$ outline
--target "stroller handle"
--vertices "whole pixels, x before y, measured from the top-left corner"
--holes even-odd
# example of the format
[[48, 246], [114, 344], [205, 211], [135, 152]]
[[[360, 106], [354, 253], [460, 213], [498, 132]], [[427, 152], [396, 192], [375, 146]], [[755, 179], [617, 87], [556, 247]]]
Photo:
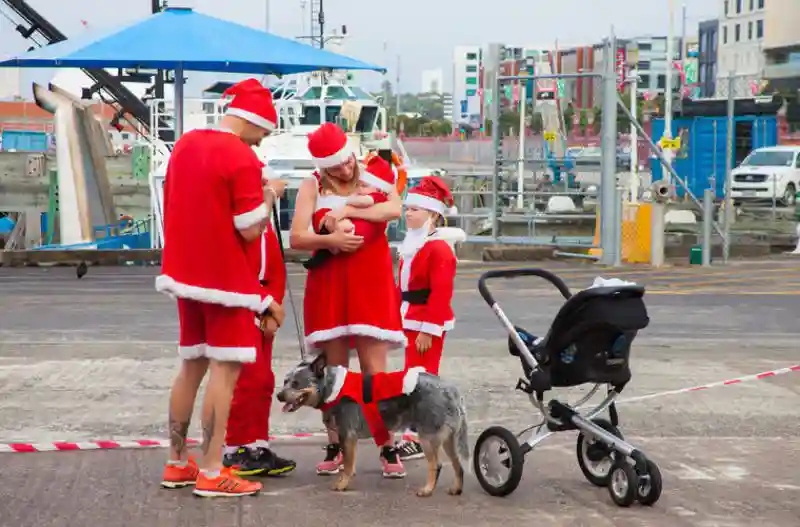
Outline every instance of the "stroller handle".
[[491, 279], [500, 278], [514, 278], [528, 276], [536, 276], [545, 279], [558, 289], [565, 299], [569, 299], [572, 295], [568, 287], [563, 280], [554, 274], [546, 270], [537, 268], [522, 268], [520, 269], [490, 270], [482, 274], [479, 279], [478, 288], [481, 295], [487, 304], [491, 307], [495, 306], [495, 301], [487, 286], [487, 281]]

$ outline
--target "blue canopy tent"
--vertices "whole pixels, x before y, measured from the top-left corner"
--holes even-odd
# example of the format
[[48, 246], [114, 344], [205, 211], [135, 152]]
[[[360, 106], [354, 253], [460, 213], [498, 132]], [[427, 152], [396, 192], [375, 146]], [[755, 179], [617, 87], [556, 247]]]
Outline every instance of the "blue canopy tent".
[[282, 75], [321, 70], [369, 70], [384, 72], [383, 68], [242, 25], [211, 17], [186, 8], [173, 7], [131, 24], [110, 30], [92, 32], [25, 53], [0, 62], [0, 67], [51, 68], [127, 68], [175, 70], [175, 126], [176, 138], [181, 134], [183, 126], [182, 113], [184, 71], [203, 71]]

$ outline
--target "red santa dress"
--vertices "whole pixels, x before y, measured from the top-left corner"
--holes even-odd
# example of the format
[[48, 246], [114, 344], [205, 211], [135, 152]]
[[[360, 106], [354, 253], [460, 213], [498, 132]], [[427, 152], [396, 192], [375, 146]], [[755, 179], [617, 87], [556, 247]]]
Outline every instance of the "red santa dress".
[[360, 405], [376, 445], [381, 446], [386, 445], [391, 438], [390, 432], [387, 428], [378, 409], [378, 402], [409, 394], [413, 392], [417, 385], [420, 373], [424, 372], [424, 368], [414, 368], [402, 371], [377, 373], [372, 375], [365, 375], [359, 372], [353, 372], [341, 366], [333, 367], [334, 383], [333, 390], [320, 408], [323, 411], [328, 411], [344, 399], [348, 399]]
[[[427, 224], [420, 233], [409, 231], [399, 250], [399, 286], [401, 299], [400, 310], [404, 329], [408, 342], [406, 349], [406, 368], [422, 367], [431, 374], [438, 375], [446, 332], [452, 330], [455, 322], [452, 301], [457, 261], [452, 243], [464, 240], [466, 234], [460, 229], [441, 228], [430, 232]], [[405, 204], [442, 214], [453, 210], [452, 197], [443, 181], [431, 176], [409, 191]], [[416, 341], [420, 332], [431, 336], [431, 347], [422, 354], [417, 348]]]
[[[310, 269], [306, 282], [304, 304], [305, 337], [307, 350], [319, 349], [319, 343], [344, 337], [365, 336], [388, 342], [395, 348], [404, 347], [406, 343], [397, 306], [399, 301], [397, 289], [394, 280], [391, 252], [385, 230], [385, 221], [371, 225], [376, 229], [371, 236], [364, 232], [358, 233], [366, 236], [363, 245], [352, 253], [338, 253], [330, 257], [324, 264]], [[309, 137], [309, 149], [318, 165], [324, 168], [342, 163], [342, 153], [347, 147], [344, 132], [334, 125], [328, 124], [321, 127]], [[325, 195], [318, 194], [316, 203], [315, 212], [325, 209], [338, 209], [346, 205], [347, 196]], [[318, 192], [321, 188], [319, 174], [315, 173], [318, 183]], [[379, 160], [386, 164], [385, 168], [391, 173], [391, 167], [383, 160]], [[331, 159], [337, 161], [334, 165], [328, 165]]]
[[[272, 362], [274, 335], [265, 335], [259, 331], [260, 337], [257, 341], [256, 358], [254, 363], [243, 364], [236, 384], [229, 415], [225, 442], [227, 446], [241, 446], [250, 445], [258, 441], [267, 441], [269, 437], [269, 419], [275, 385], [275, 379]], [[271, 297], [281, 305], [284, 300], [287, 276], [280, 245], [273, 225], [271, 223], [259, 240], [248, 247], [248, 259], [262, 286], [262, 294]]]

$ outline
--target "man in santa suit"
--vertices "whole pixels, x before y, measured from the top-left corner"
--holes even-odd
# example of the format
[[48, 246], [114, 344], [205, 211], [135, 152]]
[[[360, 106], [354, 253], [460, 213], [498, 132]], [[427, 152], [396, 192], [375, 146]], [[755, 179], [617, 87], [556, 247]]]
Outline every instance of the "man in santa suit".
[[[243, 365], [236, 384], [228, 421], [223, 465], [234, 468], [237, 474], [243, 476], [279, 476], [287, 474], [296, 468], [295, 461], [281, 458], [272, 451], [268, 442], [270, 413], [275, 384], [275, 377], [272, 367], [273, 346], [277, 324], [273, 317], [264, 317], [262, 321], [262, 333], [255, 362]], [[273, 222], [268, 222], [267, 227], [258, 242], [249, 247], [248, 257], [265, 294], [282, 304], [284, 299], [287, 277], [281, 246]], [[264, 181], [268, 202], [282, 198], [286, 183], [275, 178], [267, 179], [271, 175], [265, 166]]]
[[[164, 249], [162, 255], [162, 273], [156, 280], [156, 290], [177, 298], [180, 327], [179, 355], [183, 360], [172, 388], [169, 407], [170, 456], [164, 470], [161, 486], [173, 488], [195, 485], [194, 494], [201, 496], [239, 496], [255, 494], [262, 488], [261, 483], [245, 481], [222, 463], [222, 449], [233, 390], [242, 364], [256, 360], [261, 334], [254, 317], [272, 316], [279, 325], [283, 322], [284, 313], [280, 303], [262, 289], [247, 257], [248, 246], [258, 242], [268, 222], [268, 210], [262, 183], [262, 165], [252, 148], [276, 127], [277, 117], [270, 91], [253, 78], [232, 86], [224, 95], [234, 97], [218, 128], [191, 130], [177, 141], [169, 159], [164, 190]], [[198, 389], [207, 371], [211, 374], [203, 402], [202, 419], [203, 439], [200, 466], [187, 453], [186, 438]]]

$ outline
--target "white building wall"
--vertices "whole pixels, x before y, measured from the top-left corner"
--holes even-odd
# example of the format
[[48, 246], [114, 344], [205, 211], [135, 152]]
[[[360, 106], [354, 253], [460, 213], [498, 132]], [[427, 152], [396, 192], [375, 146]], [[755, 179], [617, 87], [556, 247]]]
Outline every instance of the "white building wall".
[[480, 83], [480, 68], [481, 46], [458, 46], [454, 48], [453, 65], [453, 97], [452, 114], [454, 122], [461, 123], [479, 123], [481, 110], [479, 93]]
[[731, 73], [737, 78], [737, 96], [746, 96], [746, 86], [752, 81], [760, 81], [763, 77], [763, 72], [765, 63], [763, 51], [765, 28], [765, 15], [771, 4], [770, 0], [720, 0], [720, 18], [717, 75], [717, 96], [727, 96], [727, 80]]

